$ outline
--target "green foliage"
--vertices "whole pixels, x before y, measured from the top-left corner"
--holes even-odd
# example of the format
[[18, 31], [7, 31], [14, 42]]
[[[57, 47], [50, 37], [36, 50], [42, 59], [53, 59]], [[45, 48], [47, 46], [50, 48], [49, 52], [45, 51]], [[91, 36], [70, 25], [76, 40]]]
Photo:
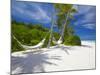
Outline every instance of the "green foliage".
[[[67, 37], [74, 34], [74, 31], [73, 28], [70, 26], [70, 20], [75, 18], [73, 17], [73, 13], [77, 12], [77, 10], [73, 6], [72, 4], [54, 4], [55, 10], [56, 10], [57, 14], [56, 16], [57, 16], [57, 21], [56, 21], [59, 29], [63, 29], [63, 36], [62, 36], [65, 41], [64, 37], [68, 36]], [[64, 28], [64, 29], [63, 29]]]
[[[42, 25], [38, 24], [33, 24], [35, 25], [31, 24], [27, 24], [14, 21], [12, 21], [11, 32], [12, 30], [12, 35], [14, 35], [22, 44], [26, 45], [33, 46], [37, 44], [46, 36], [47, 36], [46, 39], [45, 43], [44, 43], [43, 47], [47, 47], [50, 35], [51, 34], [47, 32], [49, 32], [49, 29], [43, 27]], [[81, 42], [79, 37], [74, 35], [74, 31], [72, 27], [70, 26], [70, 22], [71, 21], [67, 20], [65, 28], [64, 35], [63, 40], [64, 38], [64, 44], [67, 45], [81, 45]], [[66, 8], [63, 6], [63, 5], [61, 6], [65, 8], [63, 9], [60, 10], [64, 13], [59, 15], [58, 14], [57, 24], [59, 29], [62, 29], [63, 26], [62, 25], [65, 20], [65, 13], [67, 12], [63, 12], [66, 10], [64, 9], [68, 10], [70, 10]], [[14, 52], [24, 50], [16, 40], [12, 37], [11, 39], [12, 41], [11, 40], [12, 45], [11, 49], [13, 53]], [[54, 36], [56, 40], [58, 40], [60, 36], [59, 33], [55, 32], [53, 32], [53, 36]], [[51, 46], [55, 45], [54, 44], [51, 40]], [[69, 6], [68, 4], [68, 8], [71, 8], [70, 4]]]
[[[11, 30], [12, 28], [11, 32], [12, 30], [12, 35], [14, 35], [18, 40], [19, 41], [23, 44], [26, 45], [30, 45], [28, 46], [32, 45], [30, 46], [34, 45], [33, 46], [37, 44], [44, 38], [48, 31], [48, 29], [47, 28], [43, 28], [42, 25], [37, 25], [27, 24], [21, 23], [14, 21], [12, 21], [12, 23]], [[12, 37], [11, 40], [12, 38], [11, 44], [12, 42], [12, 46], [11, 49], [12, 47], [12, 52], [24, 50], [16, 40]]]
[[[46, 33], [48, 34], [46, 38], [46, 40], [43, 46], [43, 47], [47, 47], [49, 41], [50, 35], [50, 33]], [[54, 44], [51, 40], [50, 46], [53, 46]], [[59, 33], [54, 32], [54, 34], [57, 38], [57, 34]]]
[[79, 37], [76, 35], [70, 35], [72, 36], [68, 36], [65, 41], [64, 44], [67, 45], [79, 45], [80, 46], [81, 45], [81, 41]]
[[21, 51], [24, 50], [17, 42], [15, 39], [14, 40], [12, 36], [12, 42], [11, 40], [12, 45], [11, 48], [11, 52]]
[[[43, 27], [42, 25], [38, 24], [33, 24], [35, 25], [31, 24], [26, 24], [22, 22], [17, 22], [13, 20], [12, 23], [11, 30], [12, 28], [11, 32], [12, 30], [12, 35], [14, 35], [22, 44], [26, 45], [33, 46], [37, 44], [46, 36], [47, 36], [46, 39], [45, 43], [44, 43], [43, 47], [47, 47], [50, 35], [51, 34], [47, 32], [49, 32], [49, 29]], [[55, 10], [57, 13], [56, 15], [57, 19], [56, 24], [57, 22], [58, 29], [62, 29], [64, 26], [64, 35], [63, 37], [65, 46], [66, 45], [81, 45], [81, 41], [79, 37], [74, 34], [74, 30], [73, 29], [70, 25], [70, 19], [73, 19], [74, 18], [72, 13], [78, 12], [77, 11], [75, 8], [74, 9], [72, 4], [54, 4]], [[24, 50], [14, 38], [13, 37], [11, 38], [12, 42], [11, 40], [12, 45], [11, 50], [12, 48], [12, 52]], [[53, 32], [53, 36], [54, 36], [56, 40], [58, 40], [60, 36], [59, 33], [55, 32]], [[51, 46], [54, 45], [54, 44], [51, 40]], [[67, 16], [67, 20], [66, 18]]]
[[[45, 36], [46, 38], [46, 40], [43, 46], [43, 47], [47, 47], [48, 42], [50, 34], [49, 31], [49, 29], [45, 28], [41, 25], [37, 25], [27, 24], [21, 23], [14, 21], [12, 23], [11, 29], [12, 27], [12, 35], [14, 35], [18, 40], [19, 41], [23, 44], [26, 45], [33, 46], [37, 44], [43, 39], [44, 39]], [[18, 51], [20, 51], [24, 50], [18, 42], [12, 37], [11, 40], [12, 38], [11, 44], [12, 42], [12, 48], [11, 46], [12, 52]], [[56, 32], [54, 32], [55, 37], [57, 37], [59, 34]], [[51, 41], [51, 45], [55, 45], [52, 43]]]
[[56, 40], [58, 40], [60, 37], [59, 33], [53, 32], [53, 34]]
[[66, 13], [71, 9], [73, 5], [71, 4], [54, 4], [54, 6], [59, 13], [58, 15], [61, 15]]

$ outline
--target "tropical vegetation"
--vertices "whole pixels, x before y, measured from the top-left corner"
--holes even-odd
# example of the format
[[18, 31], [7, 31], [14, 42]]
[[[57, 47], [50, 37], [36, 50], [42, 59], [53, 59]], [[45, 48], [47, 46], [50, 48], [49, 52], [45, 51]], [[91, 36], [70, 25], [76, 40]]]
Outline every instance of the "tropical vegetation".
[[[55, 12], [54, 11], [53, 16], [55, 15], [57, 17], [56, 21], [59, 32], [56, 32], [52, 30], [52, 31], [49, 29], [51, 28], [47, 28], [40, 24], [27, 24], [22, 22], [18, 22], [14, 20], [12, 20], [11, 27], [12, 31], [11, 29], [12, 34], [11, 41], [12, 46], [11, 48], [12, 52], [24, 50], [23, 46], [22, 48], [21, 46], [13, 36], [15, 36], [22, 44], [26, 45], [33, 46], [37, 44], [45, 37], [46, 37], [46, 40], [43, 46], [43, 47], [47, 47], [48, 43], [49, 42], [51, 46], [54, 45], [55, 45], [52, 41], [52, 36], [53, 36], [54, 36], [57, 41], [61, 35], [62, 36], [63, 44], [68, 45], [81, 45], [81, 41], [79, 37], [80, 36], [78, 36], [73, 32], [75, 31], [70, 22], [71, 19], [74, 19], [73, 14], [74, 13], [78, 12], [77, 11], [74, 7], [73, 9], [73, 5], [69, 4], [65, 5], [67, 4], [54, 4]], [[52, 33], [52, 35], [51, 37], [51, 31]]]

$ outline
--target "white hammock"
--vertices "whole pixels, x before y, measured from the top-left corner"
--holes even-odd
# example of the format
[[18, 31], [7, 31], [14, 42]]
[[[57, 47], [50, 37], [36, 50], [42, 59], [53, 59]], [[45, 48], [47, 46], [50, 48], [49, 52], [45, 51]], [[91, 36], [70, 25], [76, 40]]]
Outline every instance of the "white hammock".
[[23, 45], [15, 36], [13, 36], [16, 41], [25, 49], [32, 49], [41, 48], [43, 45], [46, 39], [45, 38], [36, 45], [32, 46]]
[[62, 42], [62, 38], [61, 36], [57, 42], [54, 36], [52, 40], [54, 44], [58, 45], [62, 43], [63, 41]]
[[63, 26], [62, 32], [60, 37], [58, 41], [56, 41], [56, 40], [53, 36], [52, 42], [53, 40], [53, 43], [58, 45], [62, 43], [63, 41], [62, 37], [63, 39], [64, 35], [64, 32], [67, 19], [68, 21], [68, 17], [70, 10], [66, 16], [66, 20]]

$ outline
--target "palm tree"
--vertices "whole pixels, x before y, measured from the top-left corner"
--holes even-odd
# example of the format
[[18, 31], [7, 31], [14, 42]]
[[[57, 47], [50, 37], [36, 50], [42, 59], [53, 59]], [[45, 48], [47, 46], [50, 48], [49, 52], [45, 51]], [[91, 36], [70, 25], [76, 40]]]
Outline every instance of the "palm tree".
[[[53, 4], [55, 10], [53, 10], [52, 14], [53, 12], [52, 17], [52, 22], [51, 20], [52, 23], [51, 28], [50, 39], [49, 37], [48, 47], [50, 47], [50, 45], [52, 38], [52, 34], [54, 22], [54, 16], [56, 15], [58, 17], [57, 22], [58, 28], [61, 29], [62, 29], [61, 35], [63, 39], [65, 30], [67, 28], [67, 24], [69, 24], [69, 22], [68, 18], [72, 18], [74, 17], [70, 14], [76, 12], [76, 11], [73, 7], [72, 9], [73, 5], [69, 4]], [[54, 13], [57, 12], [56, 14]], [[63, 27], [62, 25], [63, 23]]]
[[47, 47], [49, 48], [51, 43], [53, 31], [54, 21], [54, 15], [52, 15], [51, 19], [52, 25], [51, 23], [50, 35]]
[[[71, 4], [54, 4], [55, 10], [56, 10], [58, 19], [57, 20], [57, 24], [59, 29], [62, 29], [61, 35], [63, 40], [64, 36], [64, 34], [65, 30], [70, 22], [69, 19], [72, 19], [73, 17], [72, 13], [75, 13], [76, 11], [76, 9], [72, 7], [74, 6]], [[63, 27], [62, 25], [63, 23]]]

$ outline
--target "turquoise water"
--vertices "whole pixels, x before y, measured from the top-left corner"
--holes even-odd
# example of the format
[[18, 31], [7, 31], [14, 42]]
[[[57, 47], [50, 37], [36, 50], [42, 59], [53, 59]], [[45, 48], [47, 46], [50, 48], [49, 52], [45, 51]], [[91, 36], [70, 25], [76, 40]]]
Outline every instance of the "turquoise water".
[[85, 41], [96, 42], [96, 40], [82, 40], [80, 41]]

